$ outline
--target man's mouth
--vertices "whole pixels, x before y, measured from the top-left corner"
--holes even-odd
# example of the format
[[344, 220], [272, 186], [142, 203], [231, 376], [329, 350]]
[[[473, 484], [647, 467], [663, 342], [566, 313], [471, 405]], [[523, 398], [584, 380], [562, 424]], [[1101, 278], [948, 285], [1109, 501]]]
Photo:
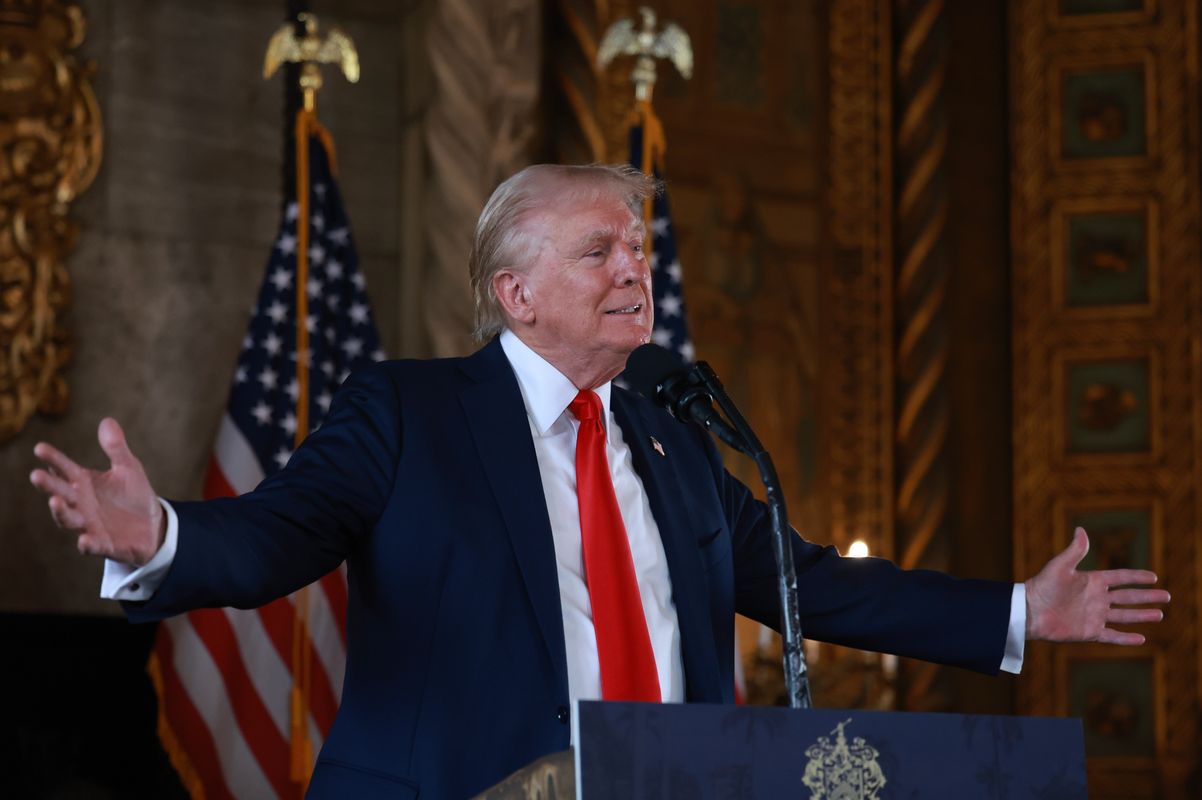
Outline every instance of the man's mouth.
[[620, 314], [634, 314], [639, 312], [642, 307], [642, 303], [604, 312], [607, 314], [613, 315]]

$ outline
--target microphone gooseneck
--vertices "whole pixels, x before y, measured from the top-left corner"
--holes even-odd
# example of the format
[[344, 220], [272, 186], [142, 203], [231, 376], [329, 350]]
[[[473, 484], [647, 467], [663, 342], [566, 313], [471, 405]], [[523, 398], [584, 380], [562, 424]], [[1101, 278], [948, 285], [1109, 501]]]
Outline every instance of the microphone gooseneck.
[[[790, 537], [792, 530], [788, 524], [783, 489], [770, 456], [726, 392], [716, 373], [702, 360], [688, 367], [667, 349], [654, 344], [647, 344], [635, 350], [628, 360], [624, 376], [629, 386], [664, 408], [679, 421], [695, 423], [712, 432], [733, 448], [749, 456], [755, 462], [766, 491], [768, 510], [773, 533], [773, 550], [778, 569], [778, 588], [781, 605], [781, 627], [785, 680], [790, 706], [794, 708], [810, 708], [811, 701], [801, 633], [796, 574], [793, 563]], [[725, 416], [725, 420], [714, 407], [715, 401]]]

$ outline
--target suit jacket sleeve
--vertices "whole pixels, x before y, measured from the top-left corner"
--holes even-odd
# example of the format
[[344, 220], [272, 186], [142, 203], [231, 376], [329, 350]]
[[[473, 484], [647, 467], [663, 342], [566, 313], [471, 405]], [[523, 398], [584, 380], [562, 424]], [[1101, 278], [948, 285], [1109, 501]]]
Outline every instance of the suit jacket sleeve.
[[[924, 570], [903, 570], [887, 560], [875, 558], [844, 558], [831, 546], [821, 547], [796, 536], [792, 540], [793, 559], [798, 581], [802, 634], [807, 638], [996, 673], [1004, 653], [1013, 583], [958, 579], [939, 572]], [[736, 611], [778, 630], [780, 626], [780, 607], [775, 560], [772, 550], [770, 518], [766, 506], [724, 469], [714, 447], [709, 446], [711, 465], [731, 533]]]
[[400, 405], [394, 383], [378, 365], [356, 373], [341, 387], [321, 428], [306, 439], [283, 470], [263, 481], [254, 491], [241, 497], [173, 504], [179, 516], [179, 546], [164, 583], [149, 601], [123, 604], [132, 621], [158, 619], [200, 607], [255, 608], [298, 589], [337, 567], [381, 516], [392, 490], [400, 449]]

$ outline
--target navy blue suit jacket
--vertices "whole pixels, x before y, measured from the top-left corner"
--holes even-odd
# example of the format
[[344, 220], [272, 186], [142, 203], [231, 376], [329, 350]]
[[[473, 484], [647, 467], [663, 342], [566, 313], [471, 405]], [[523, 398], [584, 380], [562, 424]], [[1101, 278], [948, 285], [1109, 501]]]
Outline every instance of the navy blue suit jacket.
[[[149, 602], [125, 604], [132, 620], [154, 620], [202, 606], [256, 607], [305, 585], [346, 560], [348, 567], [347, 661], [340, 710], [321, 752], [310, 788], [311, 797], [462, 798], [482, 790], [531, 761], [569, 745], [567, 670], [554, 547], [527, 417], [515, 376], [497, 340], [466, 359], [385, 362], [352, 376], [337, 395], [324, 425], [296, 451], [288, 467], [242, 498], [175, 504], [180, 522], [178, 552], [165, 581]], [[728, 474], [707, 435], [615, 386], [611, 404], [650, 502], [666, 552], [678, 618], [688, 701], [721, 703], [733, 701], [733, 619], [736, 611], [776, 628], [780, 614], [767, 514], [746, 488]], [[905, 572], [880, 559], [848, 559], [797, 538], [794, 543], [803, 631], [808, 637], [995, 672], [1001, 660], [1009, 616], [1010, 584], [958, 580], [933, 572]], [[662, 444], [663, 457], [651, 447], [652, 436]]]

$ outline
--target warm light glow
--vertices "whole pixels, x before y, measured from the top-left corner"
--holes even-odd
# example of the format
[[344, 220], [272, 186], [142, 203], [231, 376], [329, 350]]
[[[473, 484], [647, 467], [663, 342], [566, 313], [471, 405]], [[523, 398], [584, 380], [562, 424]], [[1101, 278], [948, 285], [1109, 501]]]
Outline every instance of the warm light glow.
[[847, 555], [853, 558], [863, 558], [869, 556], [869, 549], [866, 543], [861, 540], [855, 540], [850, 546]]

